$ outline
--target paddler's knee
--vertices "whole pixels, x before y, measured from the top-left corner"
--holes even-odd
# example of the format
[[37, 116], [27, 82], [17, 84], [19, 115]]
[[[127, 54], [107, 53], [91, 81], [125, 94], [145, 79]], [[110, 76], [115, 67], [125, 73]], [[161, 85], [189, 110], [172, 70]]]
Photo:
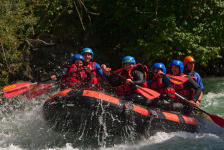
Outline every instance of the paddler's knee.
[[183, 111], [184, 107], [185, 106], [181, 103], [173, 103], [172, 108], [173, 110], [178, 111]]
[[133, 103], [142, 104], [144, 105], [149, 103], [150, 101], [151, 100], [147, 100], [145, 97], [138, 93], [133, 93], [135, 94], [132, 94], [128, 96], [126, 96], [126, 99], [133, 102]]

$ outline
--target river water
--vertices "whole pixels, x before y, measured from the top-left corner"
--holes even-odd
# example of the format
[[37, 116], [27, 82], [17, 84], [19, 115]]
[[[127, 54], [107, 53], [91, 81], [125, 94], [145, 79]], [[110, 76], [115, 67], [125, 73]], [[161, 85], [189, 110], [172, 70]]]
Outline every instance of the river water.
[[[7, 99], [8, 102], [3, 104], [0, 109], [0, 150], [60, 150], [58, 149], [67, 150], [78, 150], [83, 148], [78, 147], [73, 143], [71, 139], [62, 134], [55, 132], [50, 128], [47, 125], [42, 115], [42, 108], [44, 101], [49, 95], [44, 95], [35, 99], [28, 100], [22, 95], [12, 99]], [[219, 127], [214, 124], [206, 124], [198, 133], [178, 132], [167, 133], [165, 132], [159, 132], [152, 136], [146, 139], [142, 139], [135, 144], [124, 144], [115, 145], [112, 147], [108, 147], [102, 146], [97, 149], [104, 150], [171, 150], [175, 149], [186, 150], [224, 150], [224, 128]], [[211, 114], [219, 115], [224, 118], [224, 78], [208, 78], [204, 80], [204, 84], [205, 88], [203, 100], [200, 108]]]

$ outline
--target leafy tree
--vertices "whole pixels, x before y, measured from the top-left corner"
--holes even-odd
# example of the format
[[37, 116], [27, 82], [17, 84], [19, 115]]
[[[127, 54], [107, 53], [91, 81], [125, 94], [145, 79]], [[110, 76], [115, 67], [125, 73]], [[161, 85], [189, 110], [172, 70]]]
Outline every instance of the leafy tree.
[[8, 82], [11, 77], [11, 80], [16, 80], [16, 76], [13, 76], [17, 73], [23, 68], [22, 70], [27, 70], [27, 72], [23, 75], [28, 76], [30, 75], [28, 68], [26, 68], [27, 64], [29, 64], [29, 60], [24, 59], [24, 54], [28, 54], [29, 48], [29, 36], [32, 36], [34, 28], [33, 27], [36, 23], [36, 19], [32, 14], [32, 6], [26, 3], [22, 0], [10, 0], [6, 1], [4, 0], [0, 0], [1, 5], [0, 8], [0, 51], [1, 49], [0, 58], [0, 75], [1, 73], [0, 83]]
[[43, 75], [47, 75], [56, 68], [70, 62], [71, 55], [75, 53], [79, 53], [82, 48], [87, 47], [93, 48], [95, 55], [94, 59], [101, 63], [109, 63], [113, 69], [121, 67], [121, 59], [126, 55], [131, 55], [135, 57], [137, 61], [146, 64], [150, 67], [156, 62], [164, 62], [168, 68], [171, 59], [182, 59], [189, 54], [197, 60], [197, 71], [205, 75], [213, 74], [220, 75], [224, 74], [224, 68], [223, 59], [224, 53], [223, 49], [224, 45], [224, 2], [219, 0], [199, 0], [195, 1], [191, 0], [146, 0], [142, 1], [100, 0], [33, 0], [29, 1], [23, 0], [10, 0], [8, 1], [0, 0], [1, 4], [0, 25], [0, 71], [1, 75], [0, 84], [4, 84], [21, 79], [40, 79]]

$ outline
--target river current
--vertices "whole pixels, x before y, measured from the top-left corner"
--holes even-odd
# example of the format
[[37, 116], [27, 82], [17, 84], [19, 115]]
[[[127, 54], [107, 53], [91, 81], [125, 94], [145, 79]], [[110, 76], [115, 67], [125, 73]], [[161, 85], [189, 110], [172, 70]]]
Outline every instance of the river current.
[[[0, 106], [0, 150], [60, 150], [58, 149], [67, 150], [76, 150], [83, 149], [75, 146], [71, 139], [62, 134], [56, 132], [47, 126], [42, 114], [42, 108], [44, 101], [49, 95], [50, 93], [28, 101], [24, 95], [23, 95], [10, 99], [3, 99], [8, 102]], [[213, 124], [207, 124], [198, 133], [178, 132], [167, 133], [165, 132], [158, 132], [154, 135], [146, 139], [142, 139], [135, 144], [125, 144], [125, 143], [108, 147], [103, 146], [97, 149], [104, 150], [172, 150], [176, 149], [181, 150], [224, 150], [224, 129]], [[224, 78], [207, 78], [203, 80], [205, 88], [204, 95], [200, 108], [211, 114], [217, 115], [224, 118]]]

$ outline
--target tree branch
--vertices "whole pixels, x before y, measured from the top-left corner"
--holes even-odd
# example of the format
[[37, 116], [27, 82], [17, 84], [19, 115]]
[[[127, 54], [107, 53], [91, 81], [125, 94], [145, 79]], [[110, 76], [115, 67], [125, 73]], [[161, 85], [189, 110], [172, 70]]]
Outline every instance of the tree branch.
[[90, 22], [91, 22], [91, 18], [88, 12], [88, 10], [85, 6], [85, 5], [82, 0], [79, 0], [80, 3], [84, 8], [88, 16]]
[[76, 2], [74, 0], [74, 4], [79, 17], [83, 30], [85, 31], [85, 28], [83, 23], [82, 18], [78, 9]]
[[[52, 46], [56, 44], [52, 42], [49, 43], [45, 41], [38, 38], [39, 39], [29, 39], [30, 42], [31, 41], [33, 43], [38, 43], [43, 44], [47, 46]], [[30, 45], [29, 41], [28, 43]], [[31, 45], [32, 45], [32, 44], [31, 43]]]

